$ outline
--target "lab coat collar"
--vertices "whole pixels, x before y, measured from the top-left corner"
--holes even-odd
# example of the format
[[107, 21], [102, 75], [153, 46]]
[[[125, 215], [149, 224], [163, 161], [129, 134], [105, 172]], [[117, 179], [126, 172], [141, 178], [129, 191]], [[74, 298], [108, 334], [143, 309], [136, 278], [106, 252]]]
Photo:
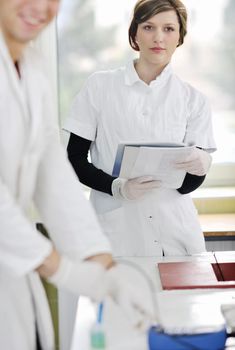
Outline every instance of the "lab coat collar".
[[9, 75], [10, 73], [11, 80], [14, 81], [19, 82], [19, 79], [14, 64], [10, 55], [10, 53], [6, 44], [5, 39], [2, 32], [0, 30], [0, 46], [1, 56], [4, 64], [8, 72]]
[[22, 80], [19, 79], [18, 74], [15, 67], [11, 57], [7, 46], [2, 32], [0, 30], [0, 53], [1, 51], [0, 57], [0, 61], [2, 58], [2, 62], [4, 66], [6, 72], [9, 79], [9, 83], [13, 90], [14, 90], [16, 98], [18, 99], [21, 106], [23, 110], [24, 115], [25, 113], [25, 104], [22, 86]]
[[[40, 119], [38, 115], [39, 111], [40, 110], [38, 106], [39, 100], [37, 93], [35, 93], [35, 89], [37, 91], [37, 83], [34, 76], [35, 72], [31, 70], [31, 66], [33, 65], [32, 60], [34, 60], [34, 55], [31, 54], [31, 48], [26, 48], [19, 63], [21, 72], [21, 79], [19, 79], [17, 72], [11, 57], [8, 49], [3, 35], [0, 30], [0, 62], [2, 59], [3, 66], [7, 75], [9, 84], [14, 92], [15, 97], [18, 101], [20, 107], [22, 111], [22, 117], [24, 118], [25, 122], [30, 129], [30, 136], [27, 142], [29, 148], [34, 144], [34, 140], [37, 134], [38, 126]], [[31, 102], [29, 105], [29, 101]]]
[[128, 62], [125, 68], [125, 81], [126, 85], [130, 85], [130, 86], [136, 83], [137, 82], [141, 81], [141, 80], [138, 75], [134, 66], [135, 62], [135, 60], [133, 60]]
[[5, 40], [2, 32], [0, 30], [0, 41], [1, 57], [5, 60], [3, 61], [9, 62], [11, 60], [10, 56]]
[[[135, 60], [133, 60], [128, 62], [125, 68], [125, 83], [130, 86], [138, 82], [144, 83], [143, 82], [139, 77], [136, 71], [134, 64], [135, 64]], [[155, 80], [152, 81], [149, 85], [149, 86], [153, 86], [158, 85], [166, 81], [168, 78], [172, 73], [172, 68], [170, 62], [164, 69], [159, 76], [157, 76]]]

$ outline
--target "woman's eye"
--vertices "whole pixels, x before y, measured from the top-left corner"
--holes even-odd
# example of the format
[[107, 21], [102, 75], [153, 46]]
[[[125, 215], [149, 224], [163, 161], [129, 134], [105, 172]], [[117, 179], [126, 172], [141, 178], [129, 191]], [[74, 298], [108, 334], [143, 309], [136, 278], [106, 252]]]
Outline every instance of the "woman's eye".
[[165, 27], [165, 31], [168, 32], [176, 30], [172, 27]]
[[148, 31], [152, 29], [153, 27], [149, 25], [146, 25], [142, 28], [145, 28], [143, 29]]

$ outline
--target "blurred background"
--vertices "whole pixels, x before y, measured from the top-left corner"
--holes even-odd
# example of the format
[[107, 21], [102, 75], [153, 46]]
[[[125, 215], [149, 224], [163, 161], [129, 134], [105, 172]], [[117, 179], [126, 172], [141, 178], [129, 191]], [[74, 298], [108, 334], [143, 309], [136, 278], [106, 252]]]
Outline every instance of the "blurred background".
[[[218, 150], [214, 155], [214, 164], [206, 186], [226, 186], [235, 184], [235, 69], [234, 65], [235, 59], [235, 0], [183, 0], [189, 12], [188, 31], [184, 45], [176, 49], [172, 64], [178, 76], [191, 84], [208, 96], [212, 106], [214, 131]], [[128, 29], [133, 7], [137, 0], [67, 0], [62, 3], [62, 7], [57, 24], [59, 71], [60, 115], [61, 124], [68, 113], [72, 100], [88, 76], [95, 71], [99, 70], [119, 67], [137, 55], [130, 47], [128, 41]]]

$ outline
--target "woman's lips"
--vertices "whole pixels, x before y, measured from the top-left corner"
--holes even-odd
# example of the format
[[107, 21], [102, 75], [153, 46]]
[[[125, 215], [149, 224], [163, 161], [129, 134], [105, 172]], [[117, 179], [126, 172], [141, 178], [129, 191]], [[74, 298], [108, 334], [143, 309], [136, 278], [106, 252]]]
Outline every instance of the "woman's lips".
[[154, 47], [149, 49], [151, 50], [151, 51], [155, 53], [161, 53], [165, 51], [165, 49], [160, 47]]

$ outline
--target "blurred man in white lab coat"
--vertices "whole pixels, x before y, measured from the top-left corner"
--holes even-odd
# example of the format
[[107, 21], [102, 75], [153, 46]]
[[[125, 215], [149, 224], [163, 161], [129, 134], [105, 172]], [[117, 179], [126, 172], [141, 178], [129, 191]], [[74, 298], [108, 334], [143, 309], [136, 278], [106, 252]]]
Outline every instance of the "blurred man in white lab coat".
[[[0, 173], [0, 348], [6, 350], [35, 350], [38, 337], [41, 349], [50, 350], [54, 349], [53, 331], [47, 302], [39, 276], [47, 279], [60, 288], [79, 294], [87, 295], [97, 300], [108, 294], [123, 306], [121, 299], [129, 308], [140, 304], [138, 297], [133, 290], [124, 288], [120, 280], [117, 267], [110, 267], [113, 263], [109, 243], [100, 230], [91, 207], [84, 198], [76, 178], [66, 158], [65, 152], [59, 141], [54, 103], [41, 58], [28, 45], [55, 16], [59, 5], [59, 0], [0, 0]], [[52, 242], [45, 238], [37, 231], [27, 216], [27, 209], [33, 200], [50, 235]], [[80, 262], [85, 259], [90, 261]]]

